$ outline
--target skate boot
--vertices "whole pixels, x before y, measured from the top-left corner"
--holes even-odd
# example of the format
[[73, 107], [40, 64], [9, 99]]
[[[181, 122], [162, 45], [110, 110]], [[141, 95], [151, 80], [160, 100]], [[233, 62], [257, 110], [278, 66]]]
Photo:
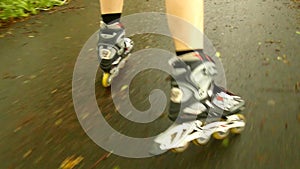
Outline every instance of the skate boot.
[[121, 23], [118, 22], [108, 25], [103, 22], [101, 22], [99, 34], [98, 49], [98, 58], [100, 62], [100, 67], [103, 71], [102, 84], [105, 87], [109, 87], [111, 84], [113, 78], [118, 75], [120, 68], [124, 67], [125, 62], [128, 57], [129, 54], [133, 47], [133, 42], [130, 38], [125, 38], [125, 32], [124, 28]]
[[[214, 62], [212, 58], [202, 53], [194, 52], [181, 56], [179, 60], [177, 58], [170, 60], [170, 64], [172, 65], [173, 69], [172, 73], [174, 77], [171, 82], [171, 98], [170, 111], [169, 118], [174, 121], [176, 120], [180, 123], [181, 122], [188, 121], [210, 117], [221, 117], [237, 113], [240, 109], [241, 110], [245, 103], [241, 98], [226, 90], [220, 87], [215, 84], [213, 78], [217, 73], [216, 67]], [[179, 107], [181, 107], [181, 112], [179, 108]]]
[[217, 73], [216, 67], [214, 61], [208, 56], [202, 53], [193, 52], [181, 56], [180, 59], [176, 58], [170, 60], [170, 63], [173, 68], [172, 73], [173, 78], [171, 82], [171, 93], [169, 114], [169, 118], [175, 123], [155, 139], [156, 150], [160, 150], [165, 151], [170, 149], [176, 152], [180, 152], [185, 150], [190, 142], [192, 141], [198, 145], [206, 144], [212, 136], [217, 139], [222, 139], [226, 138], [230, 131], [237, 134], [243, 131], [245, 124], [245, 119], [242, 114], [238, 114], [243, 109], [245, 102], [239, 97], [221, 88], [214, 83], [213, 78]]

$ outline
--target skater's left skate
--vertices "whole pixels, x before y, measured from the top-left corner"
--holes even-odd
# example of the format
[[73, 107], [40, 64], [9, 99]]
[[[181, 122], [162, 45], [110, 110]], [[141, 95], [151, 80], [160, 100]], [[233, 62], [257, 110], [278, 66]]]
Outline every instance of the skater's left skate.
[[102, 78], [102, 85], [105, 87], [109, 87], [114, 77], [118, 75], [120, 68], [124, 67], [125, 62], [128, 58], [129, 54], [133, 47], [133, 41], [130, 39], [125, 37], [125, 30], [122, 24], [118, 22], [108, 25], [103, 22], [101, 22], [99, 34], [98, 49], [98, 56], [100, 63], [100, 67], [103, 71], [104, 72]]

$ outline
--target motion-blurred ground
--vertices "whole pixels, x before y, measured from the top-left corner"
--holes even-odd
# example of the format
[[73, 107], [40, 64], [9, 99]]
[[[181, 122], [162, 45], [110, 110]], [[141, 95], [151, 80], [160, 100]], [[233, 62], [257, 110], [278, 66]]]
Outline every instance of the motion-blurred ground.
[[[79, 52], [87, 39], [98, 29], [99, 18], [98, 1], [73, 0], [69, 5], [57, 9], [57, 11], [42, 14], [0, 30], [0, 126], [0, 168], [7, 169], [21, 168], [26, 169], [37, 168], [42, 169], [59, 168], [63, 162], [73, 162], [74, 168], [125, 169], [198, 169], [202, 168], [213, 169], [264, 169], [268, 168], [279, 169], [297, 169], [300, 163], [300, 76], [299, 72], [300, 64], [299, 50], [300, 34], [300, 27], [299, 2], [283, 0], [229, 0], [223, 1], [217, 0], [205, 1], [205, 32], [216, 48], [222, 54], [220, 58], [225, 69], [228, 88], [243, 97], [247, 102], [247, 108], [245, 112], [247, 119], [247, 128], [241, 136], [229, 138], [226, 142], [211, 140], [208, 145], [202, 147], [190, 146], [188, 150], [180, 154], [166, 153], [160, 156], [146, 159], [130, 159], [111, 155], [107, 157], [107, 153], [99, 147], [86, 135], [78, 122], [72, 101], [72, 75], [75, 62]], [[151, 88], [160, 88], [168, 92], [168, 82], [165, 75], [157, 71], [149, 71], [137, 76], [130, 87], [132, 91], [132, 101], [137, 108], [144, 110], [148, 107], [148, 96]], [[135, 125], [123, 125], [122, 120], [116, 120], [117, 112], [111, 108], [110, 91], [101, 87], [99, 78], [96, 82], [97, 101], [101, 102], [101, 109], [106, 112], [110, 123], [125, 132], [133, 133], [137, 131], [150, 134], [152, 126], [136, 129]], [[127, 0], [125, 4], [124, 15], [140, 12], [164, 12], [164, 0]], [[136, 50], [152, 47], [173, 50], [172, 43], [169, 38], [146, 34], [134, 37]], [[165, 127], [170, 121], [165, 117], [161, 121], [161, 127]], [[135, 65], [129, 65], [124, 69], [128, 69]]]

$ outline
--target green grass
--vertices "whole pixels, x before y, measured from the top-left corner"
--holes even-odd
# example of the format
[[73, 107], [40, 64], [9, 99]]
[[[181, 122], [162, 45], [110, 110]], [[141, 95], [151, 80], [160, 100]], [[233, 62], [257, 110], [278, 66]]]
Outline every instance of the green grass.
[[26, 17], [32, 14], [36, 14], [40, 12], [38, 11], [44, 10], [48, 10], [54, 7], [55, 6], [59, 6], [63, 5], [68, 1], [66, 0], [0, 0], [0, 21], [5, 22], [13, 19], [18, 18]]

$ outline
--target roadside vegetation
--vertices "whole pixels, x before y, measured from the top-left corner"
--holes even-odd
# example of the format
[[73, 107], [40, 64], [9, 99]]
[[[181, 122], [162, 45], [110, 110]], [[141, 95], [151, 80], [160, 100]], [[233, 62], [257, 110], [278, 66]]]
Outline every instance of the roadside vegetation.
[[49, 10], [56, 6], [60, 6], [65, 4], [69, 1], [67, 0], [1, 0], [0, 3], [0, 26], [1, 28], [1, 24], [12, 21], [13, 20], [22, 18], [27, 17], [30, 15], [38, 14], [41, 11]]

